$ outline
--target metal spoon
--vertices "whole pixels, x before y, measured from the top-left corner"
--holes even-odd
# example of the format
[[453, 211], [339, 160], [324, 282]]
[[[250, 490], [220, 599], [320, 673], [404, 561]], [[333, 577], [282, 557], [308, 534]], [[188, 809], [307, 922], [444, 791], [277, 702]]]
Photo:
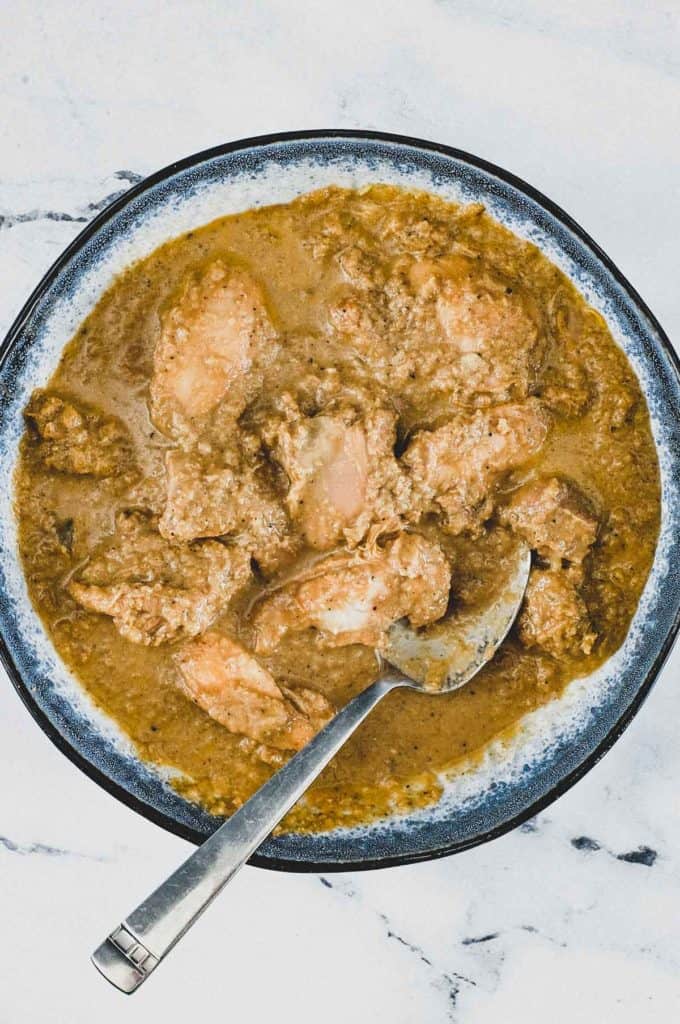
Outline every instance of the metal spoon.
[[293, 806], [373, 708], [387, 694], [400, 686], [430, 693], [448, 693], [466, 684], [492, 656], [507, 634], [519, 610], [530, 570], [530, 551], [522, 545], [510, 561], [507, 578], [500, 580], [498, 596], [491, 606], [464, 614], [454, 614], [425, 631], [416, 631], [402, 622], [392, 627], [380, 677], [339, 711], [333, 720], [268, 781], [110, 934], [94, 953], [91, 960], [108, 981], [125, 993], [133, 993], [143, 982]]

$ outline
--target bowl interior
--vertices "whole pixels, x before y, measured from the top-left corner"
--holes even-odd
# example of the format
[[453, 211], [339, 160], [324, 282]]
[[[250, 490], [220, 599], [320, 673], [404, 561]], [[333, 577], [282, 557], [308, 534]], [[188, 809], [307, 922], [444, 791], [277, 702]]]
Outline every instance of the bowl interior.
[[[166, 240], [217, 217], [254, 206], [287, 201], [304, 192], [333, 183], [356, 187], [378, 181], [425, 189], [456, 202], [483, 202], [494, 217], [537, 246], [573, 280], [588, 301], [601, 313], [637, 372], [649, 406], [662, 472], [662, 528], [654, 565], [626, 642], [613, 658], [589, 678], [572, 682], [563, 697], [528, 715], [512, 743], [491, 745], [480, 766], [448, 782], [438, 804], [405, 817], [314, 835], [288, 834], [269, 839], [253, 861], [262, 865], [295, 869], [368, 867], [447, 854], [499, 835], [551, 801], [591, 767], [625, 727], [651, 686], [677, 630], [679, 610], [680, 389], [676, 362], [667, 338], [641, 300], [603, 253], [562, 211], [519, 180], [466, 154], [425, 143], [386, 136], [333, 132], [279, 136], [233, 144], [194, 157], [152, 176], [102, 213], [59, 259], [32, 295], [4, 343], [0, 375], [4, 399], [0, 411], [0, 459], [4, 480], [11, 477], [23, 424], [21, 411], [32, 389], [46, 382], [75, 329], [119, 271]], [[62, 665], [32, 608], [18, 561], [10, 492], [0, 495], [0, 653], [17, 688], [39, 723], [61, 748], [99, 783], [162, 826], [198, 842], [219, 822], [172, 791], [164, 774], [138, 762], [130, 743], [92, 703]]]

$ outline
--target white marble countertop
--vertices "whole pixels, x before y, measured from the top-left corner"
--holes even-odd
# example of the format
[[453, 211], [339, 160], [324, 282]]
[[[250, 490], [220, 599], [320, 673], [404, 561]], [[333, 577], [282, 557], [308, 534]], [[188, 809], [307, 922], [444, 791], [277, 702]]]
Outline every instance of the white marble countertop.
[[[0, 680], [0, 1024], [77, 1024], [222, 1019], [337, 1024], [343, 1022], [557, 1024], [669, 1024], [680, 1001], [679, 649], [637, 719], [611, 753], [578, 786], [531, 823], [492, 844], [443, 861], [374, 873], [334, 876], [284, 875], [247, 868], [149, 983], [128, 1002], [99, 978], [87, 959], [109, 928], [189, 851], [188, 845], [151, 825], [108, 796], [58, 753], [29, 717], [6, 680]], [[365, 127], [432, 138], [479, 154], [512, 170], [551, 196], [591, 232], [644, 296], [672, 337], [680, 335], [677, 240], [680, 236], [678, 193], [680, 86], [680, 13], [674, 0], [574, 0], [422, 0], [418, 3], [200, 0], [30, 4], [7, 0], [0, 14], [0, 333], [6, 328], [41, 274], [100, 206], [135, 179], [181, 156], [230, 139], [302, 127]]]

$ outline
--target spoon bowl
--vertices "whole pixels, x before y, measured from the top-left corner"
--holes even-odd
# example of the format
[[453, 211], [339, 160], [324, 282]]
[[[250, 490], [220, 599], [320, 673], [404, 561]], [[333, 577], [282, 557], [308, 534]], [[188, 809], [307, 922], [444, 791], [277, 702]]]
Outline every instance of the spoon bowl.
[[456, 610], [431, 626], [416, 630], [404, 620], [394, 623], [388, 634], [388, 642], [383, 652], [383, 660], [408, 677], [406, 685], [432, 693], [449, 693], [466, 684], [493, 656], [501, 642], [505, 639], [516, 617], [528, 580], [531, 564], [531, 551], [526, 545], [518, 544], [509, 558], [501, 575], [495, 599], [489, 604]]

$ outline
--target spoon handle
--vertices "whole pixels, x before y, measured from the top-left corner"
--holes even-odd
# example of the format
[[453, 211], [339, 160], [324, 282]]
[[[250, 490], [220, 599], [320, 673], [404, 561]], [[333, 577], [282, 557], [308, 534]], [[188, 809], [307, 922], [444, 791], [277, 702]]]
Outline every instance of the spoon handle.
[[352, 700], [301, 750], [226, 821], [164, 882], [122, 922], [94, 952], [91, 960], [104, 977], [123, 992], [130, 993], [136, 990], [265, 839], [310, 785], [377, 703], [391, 690], [406, 681], [396, 673], [392, 676], [383, 676]]

